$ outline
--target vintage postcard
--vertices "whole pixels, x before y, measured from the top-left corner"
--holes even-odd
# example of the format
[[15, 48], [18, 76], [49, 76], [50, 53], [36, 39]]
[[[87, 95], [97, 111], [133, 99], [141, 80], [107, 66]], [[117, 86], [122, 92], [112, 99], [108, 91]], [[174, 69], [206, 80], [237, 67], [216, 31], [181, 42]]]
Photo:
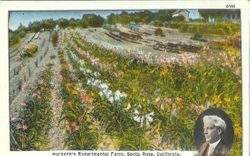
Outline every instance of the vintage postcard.
[[110, 1], [100, 2], [56, 2], [1, 2], [1, 30], [3, 42], [2, 59], [5, 63], [2, 68], [4, 100], [3, 126], [5, 126], [4, 141], [4, 152], [8, 155], [92, 156], [204, 156], [208, 155], [217, 156], [249, 156], [249, 29], [248, 2], [214, 2], [214, 7], [208, 2], [186, 2], [140, 1], [134, 2], [130, 1], [118, 2]]

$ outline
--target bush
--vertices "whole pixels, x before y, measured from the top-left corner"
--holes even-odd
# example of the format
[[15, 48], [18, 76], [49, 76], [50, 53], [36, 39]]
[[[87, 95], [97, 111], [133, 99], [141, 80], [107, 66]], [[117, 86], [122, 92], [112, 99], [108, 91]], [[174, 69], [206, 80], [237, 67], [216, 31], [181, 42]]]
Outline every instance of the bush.
[[175, 23], [166, 24], [165, 27], [168, 27], [177, 29], [181, 32], [192, 33], [196, 33], [212, 35], [232, 35], [236, 33], [240, 28], [238, 23], [218, 23], [212, 24], [204, 23], [196, 24], [179, 22], [175, 22]]
[[158, 28], [155, 30], [155, 35], [158, 36], [165, 36], [163, 33], [162, 29]]
[[197, 33], [195, 35], [191, 37], [191, 39], [196, 40], [203, 42], [206, 42], [207, 40], [203, 38], [203, 36], [201, 34]]
[[21, 31], [20, 33], [19, 31], [19, 36], [22, 38], [26, 36], [26, 32], [25, 31]]
[[179, 16], [177, 16], [173, 18], [174, 21], [179, 22], [185, 22], [185, 17], [181, 15]]
[[162, 27], [163, 25], [163, 23], [159, 21], [155, 22], [154, 21], [154, 26], [158, 27]]
[[9, 35], [9, 43], [10, 47], [12, 47], [18, 44], [19, 42], [20, 44], [20, 39], [24, 38], [26, 36], [26, 32], [24, 30], [19, 32], [18, 31], [12, 32], [10, 30]]
[[17, 35], [13, 35], [15, 36], [10, 37], [9, 42], [10, 47], [11, 47], [16, 44], [20, 41], [20, 39]]
[[58, 31], [57, 33], [56, 31], [52, 33], [52, 43], [54, 47], [57, 45], [58, 41]]
[[28, 46], [25, 50], [25, 56], [31, 57], [34, 56], [34, 55], [37, 51], [38, 50], [38, 46], [35, 44], [32, 44], [28, 45]]

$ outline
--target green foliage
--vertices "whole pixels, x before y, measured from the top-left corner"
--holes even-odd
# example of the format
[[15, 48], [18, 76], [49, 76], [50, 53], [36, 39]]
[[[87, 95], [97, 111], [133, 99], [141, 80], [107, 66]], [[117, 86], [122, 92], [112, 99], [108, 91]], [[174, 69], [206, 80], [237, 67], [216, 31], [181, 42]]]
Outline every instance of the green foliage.
[[12, 47], [16, 45], [20, 42], [20, 39], [24, 38], [26, 35], [26, 28], [21, 24], [20, 24], [17, 30], [13, 31], [9, 30], [9, 43], [10, 47]]
[[185, 17], [181, 15], [175, 17], [174, 16], [173, 21], [178, 22], [184, 22], [185, 21]]
[[55, 29], [56, 23], [53, 19], [44, 19], [46, 20], [42, 20], [41, 23], [40, 21], [41, 29], [47, 30], [48, 31], [53, 29], [54, 27]]
[[64, 18], [60, 18], [56, 23], [58, 23], [59, 27], [64, 29], [68, 27], [69, 25], [69, 21], [68, 20]]
[[32, 32], [36, 32], [36, 33], [40, 31], [41, 31], [42, 27], [40, 23], [41, 22], [35, 21], [31, 23], [28, 25], [28, 30], [30, 30]]
[[38, 81], [38, 83], [31, 91], [27, 96], [25, 101], [22, 104], [22, 108], [17, 119], [12, 120], [10, 124], [11, 130], [11, 136], [13, 136], [11, 140], [11, 150], [44, 150], [48, 149], [49, 141], [47, 137], [47, 133], [50, 125], [52, 113], [50, 103], [51, 96], [50, 91], [51, 86], [50, 81], [52, 74], [50, 70], [45, 70], [41, 76], [41, 80]]
[[161, 21], [162, 22], [170, 21], [173, 20], [172, 13], [174, 11], [170, 10], [159, 10], [159, 12], [154, 15], [156, 17], [153, 19]]
[[58, 32], [56, 31], [55, 30], [52, 34], [52, 40], [51, 40], [54, 47], [57, 45], [58, 41]]
[[[64, 79], [62, 82], [62, 88], [61, 90], [63, 99], [65, 103], [64, 105], [64, 109], [61, 120], [64, 121], [66, 130], [65, 143], [66, 146], [71, 149], [78, 150], [82, 149], [89, 150], [97, 149], [97, 146], [99, 142], [99, 133], [97, 130], [98, 126], [92, 126], [95, 121], [91, 116], [92, 113], [90, 108], [85, 105], [79, 98], [80, 92], [78, 87], [74, 85], [73, 80], [74, 82], [74, 75], [76, 73], [71, 73], [71, 71], [69, 71], [69, 67], [64, 57], [64, 52], [61, 52], [60, 56], [60, 60], [62, 64], [62, 69], [61, 73]], [[90, 96], [84, 95], [85, 97], [89, 97]]]
[[165, 25], [166, 27], [175, 28], [179, 30], [181, 32], [192, 33], [196, 33], [210, 35], [221, 35], [223, 36], [228, 35], [232, 35], [236, 33], [239, 29], [239, 23], [217, 23], [213, 24], [197, 23], [184, 23], [178, 22], [176, 23], [169, 23]]
[[110, 14], [107, 18], [106, 22], [110, 24], [117, 24], [115, 23], [127, 24], [131, 22], [149, 24], [147, 23], [158, 21], [162, 23], [163, 22], [168, 22], [173, 20], [172, 15], [173, 10], [160, 10], [157, 12], [152, 12], [148, 10], [145, 10], [141, 12], [135, 12], [129, 13], [124, 11], [120, 14]]
[[101, 27], [103, 24], [104, 23], [104, 19], [100, 16], [98, 16], [94, 14], [84, 14], [82, 17], [83, 24], [84, 26], [97, 27]]
[[25, 50], [25, 56], [32, 57], [35, 55], [38, 49], [38, 46], [35, 44], [31, 44], [27, 46]]
[[17, 44], [18, 44], [20, 40], [20, 36], [17, 35], [13, 32], [9, 32], [9, 43], [10, 47], [12, 47]]
[[120, 135], [121, 140], [119, 145], [119, 149], [122, 150], [148, 150], [152, 149], [152, 145], [150, 144], [149, 139], [148, 141], [144, 135], [143, 127], [142, 129], [140, 126], [132, 126], [134, 127], [129, 127], [122, 135], [121, 137]]
[[26, 32], [25, 31], [21, 31], [19, 34], [20, 37], [23, 38], [26, 36]]
[[164, 24], [160, 21], [155, 21], [153, 25], [157, 27], [162, 27], [163, 25]]
[[69, 148], [73, 150], [95, 150], [97, 148], [98, 142], [98, 136], [97, 131], [94, 130], [89, 127], [87, 123], [83, 123], [85, 124], [78, 130], [80, 131], [73, 132], [68, 134], [66, 140], [66, 146], [67, 144]]

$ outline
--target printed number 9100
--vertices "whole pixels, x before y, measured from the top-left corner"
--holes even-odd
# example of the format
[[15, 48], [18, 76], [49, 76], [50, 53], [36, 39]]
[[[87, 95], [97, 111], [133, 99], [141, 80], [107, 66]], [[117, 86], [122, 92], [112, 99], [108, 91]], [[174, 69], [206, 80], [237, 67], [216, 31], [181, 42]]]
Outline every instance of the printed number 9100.
[[235, 4], [228, 4], [227, 3], [226, 8], [235, 8], [236, 7]]

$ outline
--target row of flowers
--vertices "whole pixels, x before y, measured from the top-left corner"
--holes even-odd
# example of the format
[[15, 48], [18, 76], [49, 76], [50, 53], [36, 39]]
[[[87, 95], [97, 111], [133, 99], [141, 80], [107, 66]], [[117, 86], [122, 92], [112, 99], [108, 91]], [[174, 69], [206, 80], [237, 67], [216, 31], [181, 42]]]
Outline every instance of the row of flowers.
[[119, 102], [122, 98], [126, 98], [127, 96], [127, 94], [126, 93], [122, 93], [118, 90], [117, 90], [114, 92], [109, 88], [107, 84], [102, 81], [103, 80], [98, 79], [100, 76], [101, 75], [97, 72], [93, 72], [89, 69], [87, 68], [83, 59], [79, 59], [73, 51], [69, 51], [68, 54], [69, 58], [76, 63], [80, 62], [79, 63], [79, 67], [81, 72], [87, 77], [88, 77], [87, 84], [88, 85], [92, 87], [95, 87], [99, 89], [99, 95], [108, 99], [108, 101], [112, 103]]
[[65, 139], [65, 146], [69, 149], [86, 149], [90, 150], [92, 149], [96, 149], [98, 143], [99, 135], [98, 137], [97, 125], [93, 126], [95, 122], [92, 117], [91, 112], [92, 108], [93, 100], [92, 96], [82, 87], [82, 84], [75, 82], [74, 73], [72, 66], [67, 62], [69, 61], [66, 52], [63, 50], [61, 50], [60, 55], [60, 59], [62, 68], [61, 73], [61, 78], [62, 82], [61, 87], [61, 93], [64, 101], [64, 105], [63, 109], [62, 118], [61, 120], [64, 122], [64, 126], [66, 131]]
[[[146, 120], [148, 115], [144, 115], [135, 110], [130, 108], [130, 104], [126, 103], [127, 95], [117, 90], [113, 92], [109, 87], [109, 86], [106, 80], [104, 84], [99, 78], [102, 75], [97, 72], [94, 72], [90, 73], [90, 71], [94, 70], [94, 66], [90, 67], [91, 63], [87, 62], [84, 58], [78, 58], [77, 52], [73, 51], [69, 48], [66, 54], [66, 61], [68, 59], [74, 70], [73, 73], [80, 73], [79, 79], [82, 83], [83, 87], [85, 84], [85, 91], [87, 88], [87, 92], [90, 92], [94, 99], [93, 98], [94, 107], [92, 117], [90, 113], [91, 118], [97, 119], [104, 127], [98, 131], [104, 133], [112, 138], [114, 138], [114, 133], [117, 138], [117, 135], [121, 136], [125, 136], [127, 134], [123, 132], [127, 130], [132, 126], [135, 127], [139, 126], [140, 129], [142, 129], [144, 125], [137, 124], [137, 122], [142, 123]], [[103, 145], [106, 145], [105, 140], [98, 145], [98, 149], [106, 149], [110, 147], [103, 147]], [[112, 144], [113, 149], [121, 149], [123, 143], [117, 143], [116, 147]], [[146, 149], [139, 146], [136, 146], [140, 149]], [[127, 120], [128, 123], [122, 122]], [[99, 74], [93, 74], [97, 73]]]
[[155, 55], [155, 54], [145, 50], [141, 48], [133, 48], [135, 47], [128, 48], [121, 45], [118, 45], [114, 43], [111, 42], [113, 41], [104, 41], [89, 37], [88, 35], [82, 33], [81, 31], [75, 30], [74, 32], [78, 39], [83, 40], [87, 42], [92, 45], [96, 45], [102, 49], [106, 49], [124, 57], [136, 58], [142, 61], [142, 62], [146, 62], [150, 64], [155, 64], [159, 65], [164, 64], [168, 64], [187, 65], [191, 65], [195, 64], [199, 62], [200, 58], [199, 54], [189, 53], [190, 54], [185, 53], [180, 55], [168, 56], [170, 55], [167, 56], [163, 54], [159, 54]]
[[[110, 71], [118, 71], [125, 74], [121, 77], [114, 77], [111, 73], [104, 72], [100, 69], [92, 68], [96, 71], [98, 70], [102, 77], [110, 82], [110, 88], [124, 89], [125, 92], [129, 94], [124, 105], [123, 109], [128, 110], [127, 112], [131, 113], [131, 118], [142, 124], [144, 122], [149, 126], [148, 133], [155, 125], [159, 125], [160, 129], [160, 135], [159, 140], [166, 140], [172, 134], [176, 136], [174, 139], [166, 142], [176, 144], [176, 146], [182, 144], [187, 145], [182, 149], [188, 149], [192, 148], [192, 140], [183, 136], [183, 140], [177, 136], [182, 136], [184, 133], [186, 137], [192, 134], [194, 122], [199, 114], [210, 107], [217, 107], [222, 109], [231, 115], [233, 121], [235, 121], [235, 126], [238, 130], [236, 138], [237, 142], [235, 147], [240, 145], [240, 139], [242, 134], [240, 133], [241, 117], [237, 116], [241, 113], [241, 85], [240, 81], [241, 77], [234, 76], [234, 72], [224, 67], [221, 61], [214, 62], [210, 61], [205, 58], [201, 58], [199, 63], [194, 64], [191, 66], [186, 66], [166, 64], [158, 66], [159, 65], [151, 65], [141, 61], [138, 61], [134, 58], [123, 57], [105, 49], [80, 39], [77, 35], [71, 35], [77, 42], [81, 42], [81, 46], [78, 45], [82, 50], [87, 52], [98, 59], [100, 63], [109, 63], [114, 64]], [[216, 54], [211, 52], [210, 57]], [[237, 148], [232, 151], [240, 151]], [[140, 110], [139, 105], [144, 109]], [[221, 50], [218, 54], [222, 55]], [[139, 114], [140, 118], [136, 116]]]
[[51, 81], [52, 73], [49, 69], [47, 69], [41, 73], [40, 80], [38, 80], [36, 85], [32, 86], [28, 85], [25, 85], [26, 89], [30, 90], [25, 100], [25, 101], [20, 102], [21, 109], [19, 113], [15, 115], [11, 115], [10, 121], [11, 149], [14, 150], [45, 150], [49, 148], [49, 140], [47, 134], [51, 121], [51, 117], [52, 115], [50, 101], [51, 103], [51, 97], [50, 90], [52, 89], [53, 85]]
[[[90, 75], [92, 76], [88, 79], [87, 80], [87, 85], [91, 86], [92, 87], [96, 87], [99, 89], [99, 93], [100, 97], [105, 97], [111, 104], [118, 103], [122, 100], [122, 99], [127, 97], [127, 94], [123, 93], [122, 93], [118, 90], [117, 90], [113, 93], [109, 88], [109, 86], [105, 83], [104, 83], [100, 80], [96, 78], [101, 76], [100, 75], [98, 72], [91, 72], [91, 70], [87, 68], [85, 64], [83, 59], [78, 58], [76, 54], [75, 53], [79, 54], [78, 51], [80, 51], [82, 55], [82, 51], [79, 47], [77, 51], [71, 51], [68, 53], [75, 63], [79, 62], [80, 67], [80, 71], [84, 73], [86, 77], [87, 76]], [[145, 121], [146, 123], [146, 125], [149, 126], [153, 121], [154, 112], [142, 115], [141, 114], [138, 110], [141, 110], [137, 108], [135, 108], [131, 111], [133, 111], [133, 119], [141, 124], [142, 127]], [[93, 66], [97, 65], [91, 60], [100, 60], [93, 57], [92, 57], [89, 53], [82, 56], [83, 57], [90, 62], [91, 65]], [[126, 108], [128, 111], [130, 107], [131, 107], [129, 103]], [[99, 66], [102, 66], [102, 63], [98, 62]], [[140, 108], [142, 107], [139, 104]]]

